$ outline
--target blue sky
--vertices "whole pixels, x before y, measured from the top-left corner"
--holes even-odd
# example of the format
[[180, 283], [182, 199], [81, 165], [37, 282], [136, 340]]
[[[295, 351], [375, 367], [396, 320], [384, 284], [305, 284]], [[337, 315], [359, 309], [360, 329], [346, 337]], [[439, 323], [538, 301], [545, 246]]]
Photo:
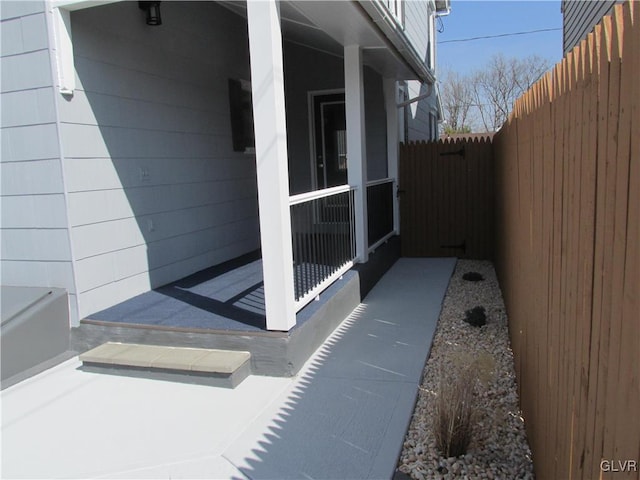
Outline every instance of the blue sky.
[[[444, 29], [444, 33], [437, 33], [437, 42], [489, 35], [562, 27], [562, 16], [560, 10], [560, 0], [534, 1], [517, 0], [507, 1], [451, 0], [451, 15], [442, 18]], [[437, 43], [437, 61], [440, 74], [447, 68], [464, 74], [481, 68], [493, 54], [501, 52], [508, 57], [525, 57], [534, 53], [548, 59], [553, 65], [562, 58], [562, 30], [557, 31], [455, 43]]]

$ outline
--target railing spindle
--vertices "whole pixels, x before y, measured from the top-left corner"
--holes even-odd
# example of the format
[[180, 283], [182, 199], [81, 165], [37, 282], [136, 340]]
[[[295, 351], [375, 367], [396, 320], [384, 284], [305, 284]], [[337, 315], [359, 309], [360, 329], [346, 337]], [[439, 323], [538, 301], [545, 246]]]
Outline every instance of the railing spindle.
[[311, 297], [316, 295], [333, 281], [353, 263], [355, 253], [354, 222], [355, 218], [353, 188], [343, 186], [291, 197], [290, 202], [292, 234], [293, 264], [295, 299], [298, 308], [307, 303]]

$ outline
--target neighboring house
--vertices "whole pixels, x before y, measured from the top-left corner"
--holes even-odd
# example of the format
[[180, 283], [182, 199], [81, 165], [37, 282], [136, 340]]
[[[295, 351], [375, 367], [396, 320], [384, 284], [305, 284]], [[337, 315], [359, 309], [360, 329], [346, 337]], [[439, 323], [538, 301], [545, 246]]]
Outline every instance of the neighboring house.
[[562, 0], [561, 9], [563, 16], [563, 52], [565, 55], [591, 32], [596, 24], [606, 15], [612, 11], [614, 5], [622, 0]]
[[[398, 141], [436, 138], [439, 108], [435, 84], [434, 16], [448, 12], [448, 2], [381, 0], [346, 2], [275, 1], [161, 2], [56, 0], [0, 2], [2, 37], [2, 285], [59, 287], [68, 291], [71, 327], [91, 314], [198, 271], [261, 248], [263, 261], [266, 322], [268, 330], [289, 331], [296, 323], [296, 312], [354, 264], [367, 262], [370, 246], [399, 232], [396, 194]], [[309, 275], [309, 265], [319, 261], [295, 242], [305, 235], [303, 222], [329, 223], [327, 211], [343, 216], [344, 229], [328, 258], [336, 265], [326, 273]], [[386, 217], [367, 209], [367, 191], [388, 207]], [[397, 103], [418, 96], [418, 100], [402, 108]]]

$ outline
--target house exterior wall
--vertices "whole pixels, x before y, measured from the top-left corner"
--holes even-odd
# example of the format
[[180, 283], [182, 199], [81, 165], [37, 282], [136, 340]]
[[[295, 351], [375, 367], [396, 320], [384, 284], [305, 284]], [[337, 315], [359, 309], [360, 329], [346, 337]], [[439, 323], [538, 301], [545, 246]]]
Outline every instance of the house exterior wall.
[[[435, 71], [436, 47], [435, 43], [434, 22], [435, 6], [432, 1], [405, 1], [405, 16], [404, 23], [406, 36], [424, 63], [431, 71]], [[434, 92], [430, 97], [416, 102], [405, 107], [405, 124], [404, 141], [427, 141], [437, 139], [437, 111], [436, 96]], [[405, 81], [405, 89], [408, 99], [414, 98], [425, 93], [428, 87], [421, 82], [416, 80]]]
[[2, 285], [56, 287], [66, 289], [69, 294], [71, 314], [77, 316], [72, 258], [66, 209], [65, 187], [62, 170], [55, 102], [55, 91], [51, 63], [45, 4], [41, 1], [1, 1], [0, 5], [1, 33], [0, 69], [2, 73], [1, 82], [1, 135], [2, 139], [0, 171], [1, 183], [1, 281]]
[[430, 59], [431, 36], [430, 34], [432, 5], [430, 1], [404, 1], [404, 31], [407, 38], [415, 50], [421, 60], [429, 67], [433, 69], [434, 67]]
[[[310, 125], [308, 97], [309, 92], [344, 89], [344, 59], [339, 57], [293, 43], [284, 41], [285, 92], [289, 166], [290, 191], [292, 195], [310, 191], [314, 189], [312, 173]], [[371, 68], [364, 66], [365, 104], [365, 118], [367, 142], [367, 158], [368, 180], [386, 178], [386, 117], [381, 76]]]
[[211, 2], [167, 2], [162, 4], [163, 26], [148, 27], [136, 2], [123, 2], [71, 12], [77, 87], [72, 98], [59, 98], [64, 164], [69, 194], [69, 213], [79, 294], [80, 318], [153, 288], [207, 267], [259, 248], [255, 155], [233, 152], [229, 112], [228, 79], [250, 79], [246, 20]]
[[[430, 96], [404, 107], [404, 123], [405, 121], [404, 134], [404, 141], [429, 141], [437, 139], [437, 107], [435, 90]], [[410, 80], [405, 83], [405, 90], [407, 99], [415, 98], [427, 92], [428, 86], [418, 81]]]
[[[2, 28], [2, 282], [11, 285], [65, 287], [70, 294], [72, 326], [93, 313], [155, 287], [260, 247], [257, 205], [255, 155], [233, 152], [229, 114], [228, 79], [250, 79], [246, 20], [213, 2], [167, 2], [162, 4], [163, 27], [148, 27], [136, 2], [120, 2], [71, 12], [76, 87], [72, 95], [60, 95], [52, 66], [53, 36], [43, 1], [1, 1]], [[308, 91], [344, 88], [344, 59], [285, 41], [285, 65], [291, 194], [311, 189]], [[386, 177], [386, 119], [381, 76], [366, 66], [364, 72], [368, 180]], [[427, 51], [424, 42], [417, 49]]]
[[290, 193], [295, 194], [306, 192], [314, 189], [311, 170], [311, 147], [308, 93], [312, 91], [333, 90], [344, 89], [344, 63], [342, 58], [289, 42], [285, 41], [283, 47], [285, 78], [285, 93], [289, 167]]
[[563, 0], [562, 4], [563, 22], [563, 52], [566, 54], [583, 39], [584, 39], [604, 15], [608, 14], [617, 2], [616, 0]]

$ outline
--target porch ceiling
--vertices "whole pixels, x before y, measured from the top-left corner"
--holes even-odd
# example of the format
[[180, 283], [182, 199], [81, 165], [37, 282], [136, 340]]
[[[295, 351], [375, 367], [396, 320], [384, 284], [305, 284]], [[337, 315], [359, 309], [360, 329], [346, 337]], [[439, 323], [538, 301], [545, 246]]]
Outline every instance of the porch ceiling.
[[[323, 51], [342, 58], [344, 54], [344, 46], [357, 44], [362, 47], [364, 64], [371, 67], [385, 77], [401, 80], [419, 79], [418, 75], [408, 64], [386, 38], [379, 28], [358, 2], [298, 0], [299, 1], [280, 2], [280, 11], [282, 22], [282, 30], [285, 40]], [[222, 4], [236, 13], [246, 18], [246, 1], [223, 1]]]

